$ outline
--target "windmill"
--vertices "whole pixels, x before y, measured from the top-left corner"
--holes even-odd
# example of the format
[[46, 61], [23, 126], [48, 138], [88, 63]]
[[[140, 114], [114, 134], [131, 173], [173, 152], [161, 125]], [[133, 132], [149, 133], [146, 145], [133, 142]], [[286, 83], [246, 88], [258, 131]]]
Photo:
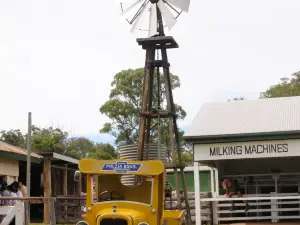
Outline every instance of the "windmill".
[[[181, 149], [179, 134], [171, 84], [171, 79], [169, 69], [170, 65], [168, 61], [167, 49], [178, 48], [178, 45], [172, 36], [165, 36], [164, 28], [167, 27], [170, 31], [176, 23], [177, 19], [183, 11], [188, 13], [190, 0], [124, 0], [120, 3], [122, 12], [121, 15], [125, 17], [128, 23], [132, 25], [131, 32], [139, 30], [148, 32], [148, 38], [138, 38], [137, 41], [146, 51], [146, 56], [144, 72], [140, 121], [139, 128], [138, 151], [138, 160], [148, 159], [145, 144], [150, 143], [150, 132], [156, 125], [158, 136], [158, 144], [160, 147], [160, 119], [167, 118], [169, 123], [170, 145], [172, 156], [172, 160], [171, 164], [166, 165], [166, 168], [172, 168], [174, 171], [176, 182], [177, 207], [181, 209], [181, 203], [179, 185], [179, 175], [182, 183], [183, 194], [186, 211], [186, 221], [188, 225], [192, 223], [184, 173], [184, 168], [181, 157], [182, 150]], [[162, 102], [159, 96], [161, 96], [161, 91], [160, 68], [163, 68], [163, 77], [165, 85], [167, 109], [163, 111]], [[154, 91], [157, 92], [158, 99], [157, 106], [153, 106], [153, 101]], [[154, 80], [157, 84], [157, 89], [154, 90]], [[152, 123], [155, 118], [157, 123], [153, 125]], [[180, 172], [178, 175], [178, 168]]]

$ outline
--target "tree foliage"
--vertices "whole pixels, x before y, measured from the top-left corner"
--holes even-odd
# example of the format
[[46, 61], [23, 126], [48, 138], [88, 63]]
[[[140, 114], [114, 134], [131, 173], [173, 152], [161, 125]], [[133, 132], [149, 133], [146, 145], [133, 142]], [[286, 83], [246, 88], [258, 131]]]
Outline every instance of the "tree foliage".
[[32, 146], [31, 147], [33, 152], [55, 152], [61, 154], [65, 154], [67, 151], [67, 144], [66, 146], [67, 141], [68, 133], [61, 130], [62, 129], [50, 127], [48, 128], [41, 128], [34, 126], [32, 126], [32, 133], [31, 142]]
[[90, 140], [84, 137], [73, 137], [69, 139], [68, 139], [66, 143], [67, 143], [67, 146], [65, 154], [67, 156], [79, 159], [88, 157], [89, 153], [93, 151], [95, 148], [95, 143]]
[[280, 79], [280, 83], [273, 85], [268, 89], [260, 94], [260, 98], [268, 98], [285, 97], [296, 96], [300, 96], [300, 70], [299, 72], [293, 73], [290, 78], [285, 77]]
[[193, 166], [193, 161], [194, 163], [193, 157], [193, 153], [190, 151], [184, 151], [182, 154], [182, 161], [183, 165], [188, 166]]
[[[110, 122], [105, 123], [99, 132], [110, 134], [116, 138], [115, 143], [118, 145], [138, 143], [138, 135], [140, 114], [140, 110], [142, 87], [144, 72], [144, 68], [139, 68], [134, 70], [130, 69], [121, 71], [115, 75], [111, 85], [112, 88], [110, 92], [109, 99], [100, 108], [100, 112], [105, 115], [110, 119]], [[163, 74], [160, 74], [160, 99], [158, 96], [158, 91], [154, 91], [153, 101], [152, 103], [154, 110], [158, 110], [158, 98], [161, 101], [160, 109], [166, 109], [166, 99], [165, 80]], [[166, 145], [169, 149], [170, 144], [169, 129], [169, 123], [167, 119], [160, 119], [160, 126], [161, 130], [160, 137], [161, 143]], [[191, 149], [189, 145], [183, 141], [183, 136], [184, 132], [180, 130], [179, 135], [181, 139], [181, 146], [183, 149], [182, 159], [184, 164], [188, 165], [192, 165], [192, 153], [187, 149]], [[171, 81], [172, 91], [180, 87], [180, 80], [178, 76], [171, 74]], [[178, 105], [175, 105], [177, 117], [179, 119], [185, 119], [186, 113], [182, 107]], [[152, 141], [157, 141], [158, 133], [156, 127], [151, 132]], [[158, 84], [156, 79], [154, 79], [153, 90], [158, 90]], [[153, 119], [153, 126], [157, 123], [157, 119]], [[168, 159], [171, 160], [170, 151], [168, 153]]]
[[100, 159], [107, 160], [117, 158], [118, 156], [113, 146], [109, 144], [105, 144], [101, 143], [100, 144], [96, 144], [94, 149], [88, 153], [88, 158]]
[[[89, 157], [89, 158], [102, 159], [112, 159], [117, 157], [117, 154], [113, 145], [108, 144], [100, 143], [95, 143], [87, 138], [83, 137], [75, 137], [69, 138], [68, 133], [58, 128], [48, 127], [50, 128], [40, 128], [36, 126], [32, 126], [31, 148], [33, 152], [41, 153], [42, 152], [54, 152], [78, 159]], [[1, 131], [0, 134], [0, 140], [12, 145], [22, 148], [25, 148], [27, 143], [27, 134], [24, 135], [20, 130], [16, 129], [17, 130]]]
[[[109, 99], [100, 107], [100, 112], [105, 115], [110, 119], [110, 122], [104, 124], [104, 125], [100, 131], [102, 133], [107, 133], [113, 135], [116, 139], [115, 141], [117, 145], [126, 144], [132, 144], [137, 143], [138, 135], [140, 113], [140, 109], [142, 86], [144, 72], [143, 68], [133, 70], [131, 69], [122, 71], [116, 74], [111, 84], [112, 88], [110, 92]], [[168, 145], [169, 140], [168, 136], [169, 130], [167, 121], [162, 121], [161, 126], [162, 133], [161, 134], [161, 142]], [[161, 87], [160, 85], [160, 97], [163, 101], [160, 108], [166, 108], [166, 93], [163, 74], [160, 74]], [[171, 84], [173, 90], [180, 87], [180, 81], [178, 76], [171, 74]], [[185, 119], [186, 113], [180, 105], [176, 105], [176, 112], [178, 116], [178, 119]], [[158, 92], [154, 92], [153, 103], [153, 108], [158, 108]], [[158, 90], [158, 85], [155, 78], [154, 81], [154, 90]], [[152, 136], [156, 137], [157, 135], [153, 129]]]
[[25, 140], [24, 136], [20, 130], [18, 129], [13, 129], [6, 131], [4, 130], [0, 132], [0, 140], [9, 144], [23, 148], [25, 148]]

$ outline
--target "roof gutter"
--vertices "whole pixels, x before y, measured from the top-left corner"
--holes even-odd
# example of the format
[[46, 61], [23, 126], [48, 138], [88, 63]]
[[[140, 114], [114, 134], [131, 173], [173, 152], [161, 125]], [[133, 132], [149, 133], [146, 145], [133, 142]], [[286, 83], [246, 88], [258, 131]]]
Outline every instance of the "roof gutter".
[[235, 142], [256, 141], [270, 140], [291, 139], [296, 139], [300, 138], [300, 131], [296, 130], [298, 131], [290, 131], [268, 132], [248, 133], [234, 134], [212, 135], [187, 136], [184, 136], [183, 139], [188, 142], [196, 144], [197, 143], [218, 143]]

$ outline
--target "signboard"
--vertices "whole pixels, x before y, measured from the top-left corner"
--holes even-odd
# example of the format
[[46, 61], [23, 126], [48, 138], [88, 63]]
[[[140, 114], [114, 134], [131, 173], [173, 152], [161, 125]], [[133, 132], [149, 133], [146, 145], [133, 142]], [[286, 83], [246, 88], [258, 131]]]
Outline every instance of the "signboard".
[[219, 143], [207, 144], [194, 144], [194, 160], [198, 161], [219, 160], [234, 159], [261, 158], [280, 157], [296, 156], [300, 156], [300, 139], [292, 139], [288, 140], [281, 140], [267, 141], [245, 142]]
[[141, 167], [143, 165], [139, 164], [124, 162], [117, 162], [115, 163], [105, 163], [102, 168], [102, 171], [115, 171], [117, 173], [138, 172]]

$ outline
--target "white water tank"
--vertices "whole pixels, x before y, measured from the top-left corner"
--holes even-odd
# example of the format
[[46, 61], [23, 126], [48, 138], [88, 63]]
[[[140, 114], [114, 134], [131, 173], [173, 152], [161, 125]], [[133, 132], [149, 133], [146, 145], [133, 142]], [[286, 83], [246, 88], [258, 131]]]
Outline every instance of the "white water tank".
[[[159, 145], [156, 143], [148, 143], [150, 144], [145, 144], [144, 149], [145, 147], [144, 155], [144, 159], [143, 157], [144, 161], [146, 156], [145, 154], [148, 149], [148, 160], [152, 160], [161, 159], [165, 164], [167, 161], [167, 150], [165, 145], [160, 145], [160, 152], [159, 149]], [[119, 147], [119, 153], [120, 159], [129, 160], [137, 160], [138, 146], [138, 144], [133, 144], [131, 145], [123, 145]], [[134, 175], [123, 175], [121, 178], [121, 182], [122, 184], [127, 186], [134, 185], [135, 177]], [[160, 153], [160, 158], [159, 155], [159, 151]]]

